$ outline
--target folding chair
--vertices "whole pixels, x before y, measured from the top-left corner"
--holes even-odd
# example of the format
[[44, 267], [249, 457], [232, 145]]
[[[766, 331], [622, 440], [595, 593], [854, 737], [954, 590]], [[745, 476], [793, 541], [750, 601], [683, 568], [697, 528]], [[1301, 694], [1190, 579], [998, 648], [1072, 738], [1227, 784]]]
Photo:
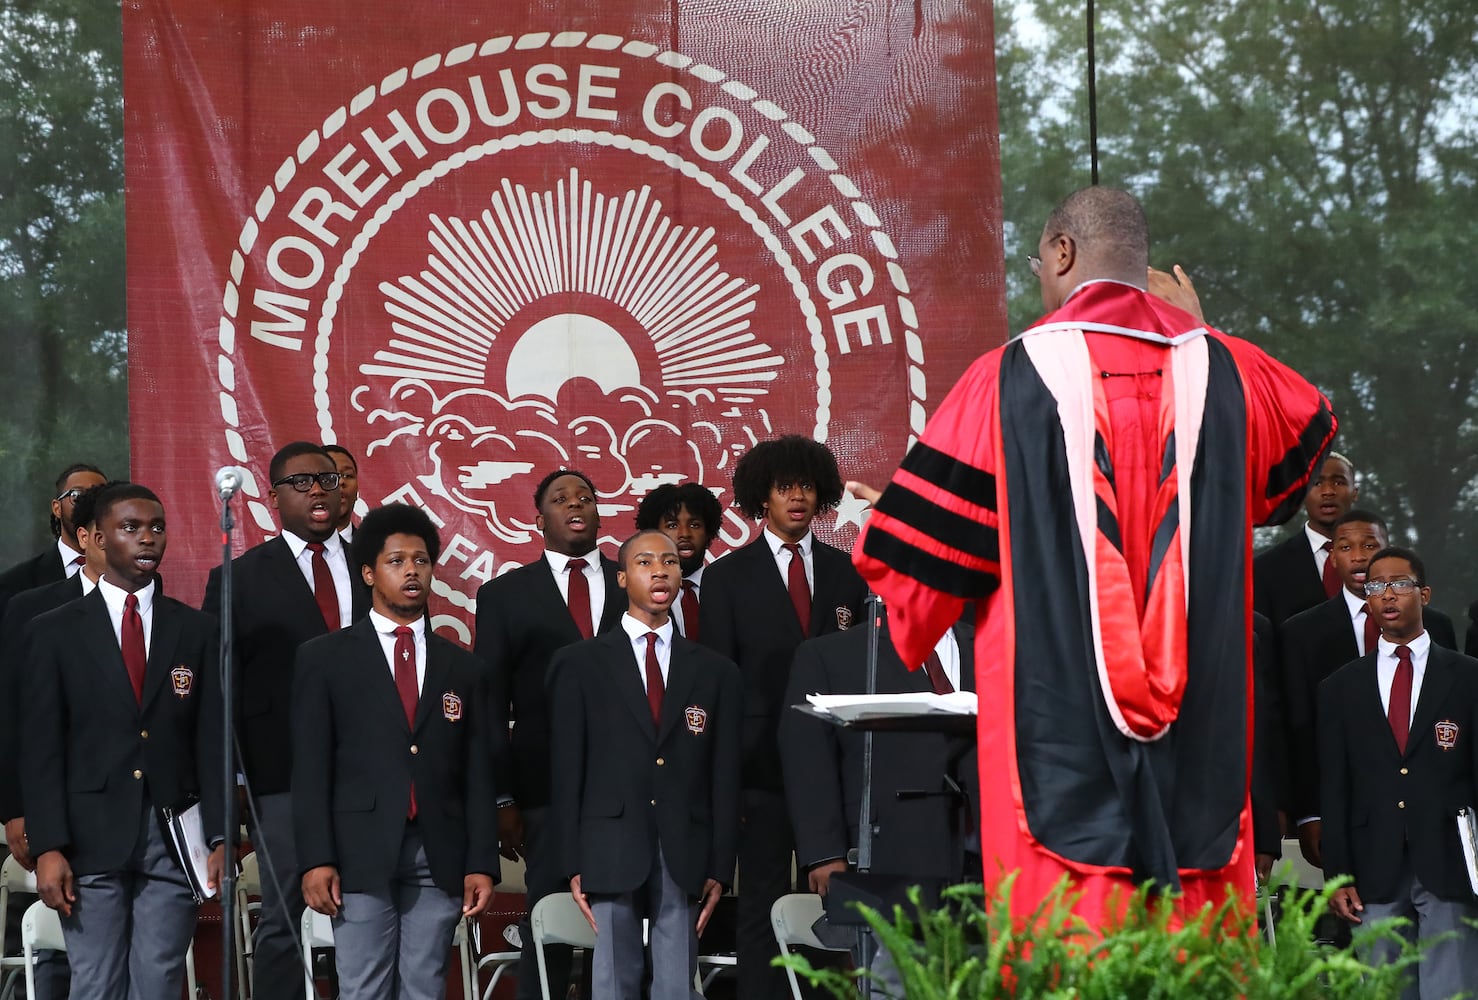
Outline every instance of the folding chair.
[[543, 1000], [552, 1000], [544, 949], [547, 944], [567, 944], [578, 948], [593, 949], [597, 938], [569, 892], [550, 894], [539, 900], [533, 908], [530, 920]]
[[[34, 874], [25, 870], [13, 856], [7, 855], [0, 867], [0, 931], [7, 925], [8, 911], [12, 892], [35, 894], [37, 890]], [[22, 955], [4, 955], [3, 934], [0, 934], [0, 996], [12, 996], [17, 981], [22, 979], [26, 966], [26, 961]]]
[[[318, 1000], [311, 970], [314, 949], [330, 949], [335, 947], [332, 918], [305, 907], [300, 926], [304, 972], [305, 1000]], [[470, 1000], [476, 996], [475, 987], [474, 968], [467, 930], [467, 921], [463, 919], [456, 924], [451, 945], [458, 951], [462, 986], [462, 996]]]
[[[771, 906], [771, 922], [773, 931], [782, 954], [789, 954], [790, 946], [801, 945], [825, 951], [850, 952], [851, 948], [826, 945], [819, 939], [812, 928], [824, 911], [823, 902], [819, 895], [808, 893], [794, 893], [780, 896]], [[794, 1000], [802, 1000], [801, 988], [794, 970], [787, 968], [786, 973], [789, 980]]]
[[[519, 949], [482, 952], [481, 928], [473, 921], [470, 931], [476, 961], [472, 976], [474, 992], [467, 994], [469, 1000], [489, 1000], [503, 975], [518, 964], [522, 954]], [[499, 893], [526, 893], [526, 874], [523, 859], [513, 862], [503, 859], [502, 863], [501, 881], [497, 887]], [[480, 983], [484, 969], [492, 969], [491, 977], [485, 987]]]
[[254, 995], [254, 932], [253, 919], [261, 910], [261, 883], [258, 859], [255, 852], [250, 852], [242, 858], [236, 884], [236, 914], [237, 918], [236, 941], [237, 982], [242, 998]]
[[27, 997], [37, 995], [34, 971], [36, 952], [42, 950], [66, 951], [66, 946], [59, 919], [56, 913], [39, 900], [28, 907], [23, 917], [21, 931]]

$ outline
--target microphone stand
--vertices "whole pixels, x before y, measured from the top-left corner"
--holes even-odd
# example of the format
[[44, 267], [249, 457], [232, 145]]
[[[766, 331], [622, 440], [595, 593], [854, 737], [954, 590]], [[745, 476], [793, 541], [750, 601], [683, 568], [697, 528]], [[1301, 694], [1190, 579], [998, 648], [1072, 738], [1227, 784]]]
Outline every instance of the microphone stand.
[[[872, 866], [872, 843], [875, 830], [872, 820], [874, 732], [870, 729], [863, 732], [863, 769], [858, 826], [857, 871], [861, 874], [869, 873]], [[883, 601], [879, 595], [869, 592], [864, 603], [867, 615], [866, 695], [876, 695], [880, 632], [885, 611]], [[858, 926], [858, 955], [864, 969], [871, 968], [873, 952], [880, 946], [872, 939], [871, 928], [864, 923]], [[872, 981], [870, 976], [863, 976], [860, 980], [862, 997], [872, 997]]]
[[222, 560], [219, 635], [219, 666], [222, 689], [223, 718], [222, 723], [223, 771], [222, 775], [223, 813], [226, 855], [220, 890], [220, 903], [222, 915], [222, 943], [221, 948], [222, 1000], [233, 1000], [235, 922], [236, 852], [238, 844], [238, 823], [236, 817], [236, 769], [234, 765], [234, 661], [232, 567], [232, 532], [234, 525], [230, 506], [232, 493], [224, 493], [221, 497]]

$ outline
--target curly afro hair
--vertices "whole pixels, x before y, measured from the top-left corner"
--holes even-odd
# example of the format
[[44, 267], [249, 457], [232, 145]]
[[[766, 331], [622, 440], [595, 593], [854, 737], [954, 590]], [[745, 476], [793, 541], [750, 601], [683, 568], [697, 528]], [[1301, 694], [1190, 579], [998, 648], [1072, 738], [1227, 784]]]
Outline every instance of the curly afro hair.
[[758, 443], [739, 459], [733, 474], [733, 503], [746, 517], [757, 519], [763, 516], [772, 486], [785, 484], [808, 483], [815, 487], [819, 511], [836, 508], [842, 499], [843, 484], [835, 457], [826, 446], [802, 435], [787, 435], [779, 438]]

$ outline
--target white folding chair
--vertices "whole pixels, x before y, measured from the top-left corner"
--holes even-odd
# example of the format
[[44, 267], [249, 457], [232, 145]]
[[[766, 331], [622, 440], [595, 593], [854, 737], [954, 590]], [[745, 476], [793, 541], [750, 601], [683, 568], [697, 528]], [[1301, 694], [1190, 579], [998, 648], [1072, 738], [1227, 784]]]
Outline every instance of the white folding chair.
[[726, 969], [737, 968], [737, 955], [733, 953], [716, 953], [708, 955], [700, 954], [697, 958], [698, 970], [696, 976], [695, 987], [700, 994], [706, 995], [706, 991], [715, 979]]
[[22, 919], [21, 935], [27, 996], [36, 996], [35, 971], [35, 952], [42, 950], [66, 951], [66, 946], [58, 915], [38, 899], [28, 907]]
[[254, 949], [253, 916], [259, 913], [261, 906], [261, 883], [258, 859], [255, 852], [250, 852], [242, 858], [236, 882], [236, 948], [237, 978], [240, 994], [243, 998], [254, 994]]
[[325, 949], [335, 947], [331, 917], [305, 907], [300, 924], [300, 939], [302, 943], [302, 960], [304, 971], [305, 1000], [318, 1000], [312, 972], [313, 964], [313, 948]]
[[[771, 923], [781, 954], [789, 954], [790, 946], [801, 945], [825, 951], [849, 952], [850, 948], [825, 945], [817, 936], [812, 928], [824, 911], [823, 902], [819, 895], [808, 893], [794, 893], [780, 896], [771, 906]], [[801, 988], [795, 971], [787, 967], [786, 972], [795, 1000], [802, 1000]]]
[[[26, 871], [13, 856], [7, 855], [0, 867], [0, 932], [7, 924], [11, 892], [37, 893], [34, 873]], [[22, 977], [26, 964], [23, 955], [4, 955], [3, 934], [0, 934], [0, 995], [13, 994], [16, 980]]]
[[[476, 961], [472, 976], [474, 992], [466, 995], [472, 1000], [489, 1000], [503, 975], [518, 964], [522, 954], [521, 950], [503, 950], [483, 952], [479, 925], [474, 920], [470, 929]], [[501, 880], [496, 890], [500, 893], [512, 893], [521, 894], [526, 892], [526, 875], [524, 862], [521, 857], [518, 861], [501, 860]], [[481, 976], [486, 969], [491, 969], [491, 977], [485, 986], [481, 982]]]
[[594, 949], [597, 937], [569, 892], [551, 894], [539, 900], [534, 907], [530, 917], [531, 928], [543, 1000], [552, 1000], [544, 949], [547, 944], [567, 944], [579, 948]]

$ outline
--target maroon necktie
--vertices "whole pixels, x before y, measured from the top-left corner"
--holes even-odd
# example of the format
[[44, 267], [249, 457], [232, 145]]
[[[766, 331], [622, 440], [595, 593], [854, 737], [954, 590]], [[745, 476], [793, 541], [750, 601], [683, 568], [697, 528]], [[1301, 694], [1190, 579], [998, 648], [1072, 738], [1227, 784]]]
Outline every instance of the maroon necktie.
[[312, 565], [314, 597], [329, 631], [334, 632], [340, 629], [340, 620], [339, 607], [335, 584], [324, 555], [325, 547], [323, 543], [311, 542], [306, 546], [312, 553]]
[[790, 596], [800, 623], [803, 634], [809, 635], [812, 605], [810, 588], [807, 580], [802, 553], [798, 543], [786, 543], [782, 546], [790, 552], [790, 560], [787, 572], [787, 584]]
[[[395, 628], [394, 662], [394, 681], [409, 726], [413, 729], [418, 700], [416, 657], [412, 630], [407, 625]], [[407, 818], [415, 819], [417, 812], [414, 783], [412, 783]]]
[[683, 633], [686, 638], [695, 642], [699, 641], [699, 602], [696, 586], [690, 581], [683, 581], [681, 585], [682, 590], [681, 603]]
[[121, 630], [121, 650], [123, 658], [136, 699], [141, 706], [147, 660], [142, 619], [138, 607], [138, 597], [130, 592], [125, 599]]
[[1388, 719], [1399, 750], [1403, 755], [1406, 750], [1409, 734], [1411, 699], [1414, 675], [1410, 649], [1405, 645], [1398, 645], [1395, 651], [1398, 661], [1393, 679], [1389, 700]]
[[931, 651], [924, 665], [925, 672], [932, 685], [934, 692], [941, 695], [952, 693], [956, 690], [945, 672], [937, 651]]
[[656, 650], [659, 637], [654, 631], [646, 634], [647, 644], [645, 659], [645, 668], [647, 696], [654, 724], [660, 725], [664, 692], [664, 685]]
[[85, 556], [79, 554], [71, 560], [70, 564], [80, 567], [84, 566], [86, 562]]
[[1321, 548], [1326, 554], [1322, 575], [1322, 581], [1326, 598], [1332, 598], [1339, 592], [1342, 585], [1341, 579], [1332, 559], [1332, 545], [1331, 541], [1325, 541]]
[[570, 613], [583, 638], [588, 639], [593, 637], [594, 633], [592, 622], [590, 592], [588, 582], [583, 572], [587, 564], [585, 560], [577, 558], [569, 560], [567, 564], [568, 576], [567, 601]]
[[1379, 635], [1379, 627], [1374, 618], [1370, 613], [1368, 605], [1361, 608], [1361, 612], [1364, 618], [1363, 623], [1364, 650], [1366, 655], [1374, 654], [1377, 650]]

